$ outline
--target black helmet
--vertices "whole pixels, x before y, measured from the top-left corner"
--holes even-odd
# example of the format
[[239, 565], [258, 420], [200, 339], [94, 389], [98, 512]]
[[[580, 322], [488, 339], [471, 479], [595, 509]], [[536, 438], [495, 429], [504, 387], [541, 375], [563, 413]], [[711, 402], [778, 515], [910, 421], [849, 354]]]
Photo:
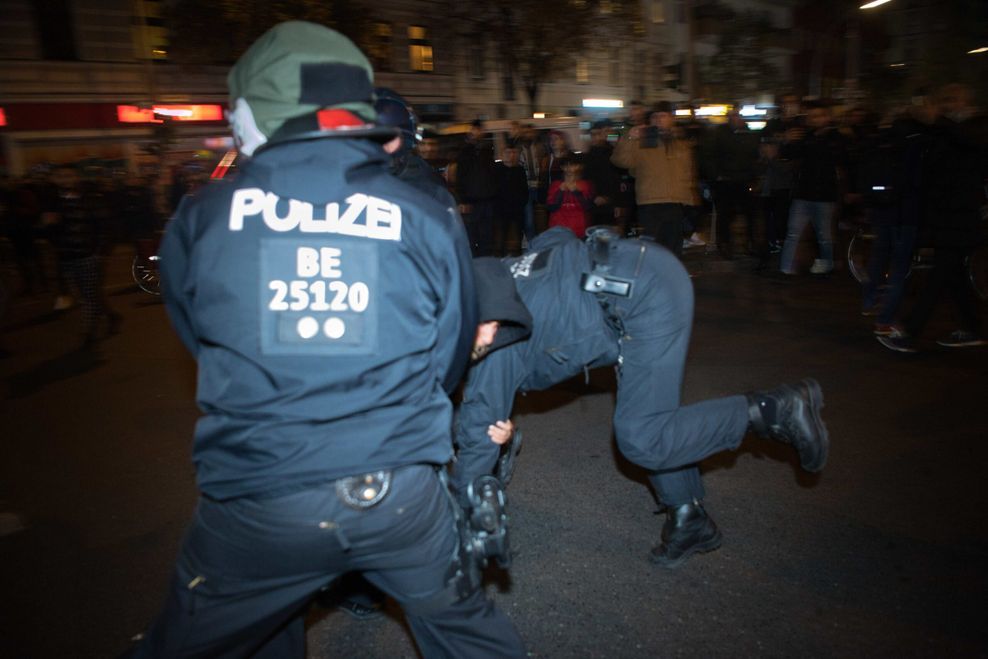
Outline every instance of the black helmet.
[[419, 138], [417, 117], [414, 111], [404, 98], [391, 89], [381, 87], [374, 90], [376, 100], [374, 106], [378, 116], [377, 125], [393, 127], [399, 129], [402, 135], [403, 147], [410, 150]]

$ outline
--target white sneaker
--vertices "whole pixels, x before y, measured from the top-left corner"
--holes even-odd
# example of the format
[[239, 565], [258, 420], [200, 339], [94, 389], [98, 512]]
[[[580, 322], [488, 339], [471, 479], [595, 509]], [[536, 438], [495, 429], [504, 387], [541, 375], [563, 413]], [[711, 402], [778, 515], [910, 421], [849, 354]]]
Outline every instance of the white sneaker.
[[688, 243], [691, 246], [704, 246], [707, 244], [697, 232], [693, 232], [691, 236], [684, 242]]
[[810, 274], [828, 274], [833, 271], [833, 264], [822, 259], [816, 259], [810, 269]]

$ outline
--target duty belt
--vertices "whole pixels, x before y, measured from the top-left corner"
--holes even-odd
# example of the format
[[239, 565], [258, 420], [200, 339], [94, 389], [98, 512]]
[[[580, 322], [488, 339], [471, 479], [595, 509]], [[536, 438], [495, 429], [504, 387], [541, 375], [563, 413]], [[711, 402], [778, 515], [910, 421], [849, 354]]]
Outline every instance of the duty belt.
[[587, 238], [592, 264], [592, 271], [581, 276], [581, 290], [598, 294], [598, 299], [603, 303], [602, 295], [606, 295], [622, 297], [631, 297], [636, 279], [639, 273], [645, 249], [644, 245], [640, 245], [639, 260], [632, 278], [620, 277], [613, 274], [610, 262], [610, 253], [613, 247], [617, 245], [620, 238], [614, 231], [607, 227], [598, 227], [588, 230]]
[[344, 504], [351, 508], [358, 510], [364, 510], [374, 507], [386, 497], [390, 489], [392, 470], [380, 470], [360, 475], [341, 478], [334, 483], [337, 495]]

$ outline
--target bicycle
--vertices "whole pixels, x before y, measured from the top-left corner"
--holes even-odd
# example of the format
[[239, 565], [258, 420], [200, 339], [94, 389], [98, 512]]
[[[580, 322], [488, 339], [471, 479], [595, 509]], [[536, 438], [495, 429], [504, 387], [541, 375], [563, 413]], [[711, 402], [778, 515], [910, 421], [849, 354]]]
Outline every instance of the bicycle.
[[[872, 243], [877, 235], [872, 226], [860, 226], [847, 245], [847, 263], [850, 274], [858, 283], [863, 284], [868, 281], [868, 261], [870, 256]], [[965, 260], [967, 277], [977, 297], [984, 301], [988, 301], [988, 242], [982, 241]], [[934, 260], [935, 250], [929, 247], [918, 247], [914, 252], [906, 277], [910, 276], [914, 271], [932, 269]], [[887, 279], [889, 273], [884, 271], [883, 278]]]
[[160, 275], [159, 268], [160, 258], [157, 254], [160, 242], [160, 237], [151, 239], [137, 239], [136, 244], [135, 255], [132, 264], [132, 276], [135, 282], [142, 291], [155, 296], [160, 295]]

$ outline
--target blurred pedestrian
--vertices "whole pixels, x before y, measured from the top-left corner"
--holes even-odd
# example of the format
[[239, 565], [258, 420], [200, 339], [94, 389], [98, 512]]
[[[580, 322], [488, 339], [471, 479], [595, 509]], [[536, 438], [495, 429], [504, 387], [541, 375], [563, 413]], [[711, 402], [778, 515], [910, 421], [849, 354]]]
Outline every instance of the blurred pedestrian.
[[590, 225], [615, 225], [617, 221], [620, 190], [620, 171], [612, 162], [613, 148], [608, 141], [610, 126], [607, 121], [594, 123], [590, 132], [590, 147], [583, 156], [584, 176], [594, 190], [593, 206], [591, 210]]
[[938, 117], [933, 127], [933, 139], [929, 156], [928, 177], [925, 187], [929, 196], [934, 248], [934, 265], [918, 295], [917, 301], [900, 328], [894, 329], [889, 335], [876, 337], [886, 348], [901, 352], [917, 352], [916, 339], [920, 337], [940, 300], [947, 294], [953, 299], [956, 316], [956, 330], [936, 341], [939, 345], [953, 348], [986, 345], [986, 340], [965, 265], [966, 259], [985, 238], [981, 209], [986, 204], [985, 181], [988, 176], [988, 121], [985, 116], [975, 114], [971, 105], [970, 90], [962, 85], [949, 84], [938, 92]]
[[928, 209], [924, 184], [932, 140], [931, 126], [935, 118], [935, 108], [927, 97], [921, 95], [905, 116], [889, 120], [882, 126], [870, 145], [862, 154], [858, 168], [858, 185], [873, 235], [867, 268], [867, 278], [862, 287], [862, 315], [877, 315], [873, 330], [876, 335], [889, 335], [895, 330], [917, 240], [919, 226], [925, 223]]
[[745, 250], [749, 253], [755, 252], [755, 219], [752, 186], [756, 179], [758, 155], [758, 138], [748, 127], [744, 119], [735, 108], [727, 114], [727, 122], [712, 129], [707, 138], [708, 142], [705, 155], [709, 162], [706, 168], [711, 177], [711, 186], [717, 219], [716, 234], [719, 251], [724, 258], [732, 259], [734, 255], [732, 227], [738, 215], [744, 216], [747, 228]]
[[649, 126], [635, 126], [620, 140], [614, 150], [612, 162], [619, 167], [626, 168], [635, 179], [636, 217], [645, 234], [678, 255], [683, 253], [684, 206], [694, 202], [696, 188], [694, 150], [684, 133], [676, 127], [672, 107], [669, 103], [660, 103], [652, 113]]
[[496, 164], [497, 193], [494, 254], [500, 256], [519, 251], [524, 236], [526, 209], [529, 199], [529, 191], [527, 175], [519, 160], [520, 151], [517, 142], [509, 141], [502, 151], [501, 161]]
[[105, 238], [104, 229], [100, 225], [100, 213], [99, 200], [90, 189], [83, 185], [77, 170], [69, 165], [59, 165], [51, 174], [56, 193], [49, 199], [45, 212], [50, 230], [50, 236], [62, 268], [77, 293], [82, 315], [83, 349], [92, 349], [105, 333], [114, 335], [118, 330], [122, 317], [109, 308], [102, 289], [101, 260]]
[[472, 123], [465, 142], [456, 159], [456, 195], [470, 241], [472, 251], [475, 256], [491, 255], [493, 246], [493, 232], [495, 196], [497, 192], [494, 164], [493, 145], [484, 130], [483, 121], [477, 120]]
[[36, 191], [28, 179], [15, 180], [4, 180], [2, 205], [4, 210], [7, 237], [10, 241], [20, 281], [20, 294], [31, 295], [41, 290], [47, 290], [47, 282], [40, 252], [37, 242], [40, 229], [41, 213], [41, 202]]
[[796, 252], [803, 232], [808, 224], [812, 225], [816, 235], [819, 253], [810, 270], [813, 274], [829, 274], [834, 269], [833, 222], [839, 194], [839, 180], [846, 161], [845, 141], [832, 123], [832, 113], [828, 104], [819, 101], [807, 105], [806, 127], [794, 126], [787, 130], [781, 150], [782, 156], [796, 160], [794, 186], [786, 237], [781, 256], [780, 270], [783, 275], [794, 275]]
[[538, 138], [537, 132], [533, 124], [528, 124], [522, 129], [520, 140], [515, 144], [519, 149], [519, 161], [526, 173], [528, 188], [528, 199], [525, 209], [525, 218], [524, 231], [526, 240], [531, 241], [536, 235], [535, 215], [536, 205], [541, 201], [540, 188], [541, 174], [545, 167], [546, 153]]

